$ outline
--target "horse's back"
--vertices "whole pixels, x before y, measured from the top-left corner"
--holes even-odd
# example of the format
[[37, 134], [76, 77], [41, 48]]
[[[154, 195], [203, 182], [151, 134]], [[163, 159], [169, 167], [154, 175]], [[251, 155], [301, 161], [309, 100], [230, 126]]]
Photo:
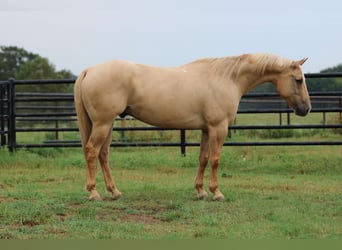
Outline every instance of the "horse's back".
[[208, 71], [204, 64], [190, 64], [177, 67], [157, 67], [133, 63], [128, 61], [114, 60], [88, 68], [86, 71], [86, 76], [82, 84], [83, 90], [83, 98], [86, 102], [87, 110], [93, 120], [113, 120], [116, 116], [130, 115], [149, 124], [165, 127], [180, 128], [203, 128], [206, 124], [208, 119], [221, 120], [226, 115], [227, 97], [225, 88], [220, 88], [220, 84], [214, 84], [208, 75]]

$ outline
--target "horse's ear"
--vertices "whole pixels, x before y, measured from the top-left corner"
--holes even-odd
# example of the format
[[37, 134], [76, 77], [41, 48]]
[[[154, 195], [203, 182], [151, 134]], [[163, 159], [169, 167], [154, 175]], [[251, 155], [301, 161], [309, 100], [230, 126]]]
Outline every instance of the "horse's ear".
[[298, 65], [302, 65], [308, 60], [307, 56], [306, 58], [304, 58], [298, 61], [297, 62]]
[[292, 69], [295, 69], [299, 66], [303, 65], [308, 59], [309, 58], [304, 58], [302, 59], [297, 61], [293, 61], [290, 65], [291, 70]]

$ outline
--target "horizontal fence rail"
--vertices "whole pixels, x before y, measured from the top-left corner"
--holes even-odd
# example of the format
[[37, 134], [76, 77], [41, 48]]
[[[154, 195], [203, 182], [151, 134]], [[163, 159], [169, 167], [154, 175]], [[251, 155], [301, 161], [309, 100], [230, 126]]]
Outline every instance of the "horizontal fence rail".
[[[20, 80], [10, 79], [6, 81], [0, 81], [0, 140], [2, 148], [8, 147], [10, 151], [14, 151], [18, 148], [59, 147], [80, 147], [81, 143], [79, 137], [73, 96], [72, 91], [75, 80]], [[327, 129], [342, 130], [342, 92], [310, 92], [313, 107], [311, 113], [322, 113], [322, 122], [318, 124], [311, 124], [295, 125], [291, 124], [291, 115], [292, 111], [277, 93], [254, 93], [246, 94], [242, 99], [239, 107], [238, 114], [265, 114], [274, 113], [279, 115], [279, 125], [255, 125], [252, 120], [249, 125], [239, 125], [235, 123], [229, 126], [230, 132], [240, 130], [274, 130]], [[112, 142], [111, 147], [147, 147], [156, 146], [179, 147], [183, 156], [186, 152], [186, 147], [199, 146], [199, 142], [189, 142], [186, 138], [186, 130], [174, 129], [168, 129], [150, 126], [144, 124], [137, 126], [125, 126], [126, 119], [117, 119], [117, 123], [122, 125], [114, 127], [113, 131], [119, 134], [121, 138]], [[224, 146], [278, 146], [282, 145], [289, 146], [314, 145], [342, 145], [341, 132], [335, 140], [325, 141], [275, 141], [253, 142], [225, 141]], [[153, 131], [157, 132], [168, 131], [179, 131], [179, 141], [127, 141], [124, 134], [137, 131]], [[20, 138], [23, 133], [31, 134], [41, 132], [52, 133], [51, 138], [34, 141]], [[305, 74], [306, 78], [342, 78], [342, 73], [320, 73], [318, 74]], [[33, 92], [20, 89], [26, 86], [46, 86], [47, 92]], [[327, 124], [326, 117], [328, 113], [337, 113], [338, 118], [334, 124]], [[66, 86], [66, 93], [51, 92], [50, 85], [59, 86]], [[74, 133], [74, 138], [60, 138], [60, 133]]]

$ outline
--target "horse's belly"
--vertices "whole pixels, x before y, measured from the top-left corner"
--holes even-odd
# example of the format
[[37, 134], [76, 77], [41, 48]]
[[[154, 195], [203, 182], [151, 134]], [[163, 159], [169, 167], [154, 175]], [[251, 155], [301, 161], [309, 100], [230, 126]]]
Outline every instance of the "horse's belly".
[[198, 129], [203, 128], [205, 124], [201, 114], [195, 110], [190, 109], [185, 107], [180, 107], [177, 105], [172, 103], [166, 106], [155, 103], [157, 104], [153, 107], [149, 106], [145, 106], [129, 107], [127, 113], [139, 120], [152, 125], [160, 127], [169, 128], [177, 128]]

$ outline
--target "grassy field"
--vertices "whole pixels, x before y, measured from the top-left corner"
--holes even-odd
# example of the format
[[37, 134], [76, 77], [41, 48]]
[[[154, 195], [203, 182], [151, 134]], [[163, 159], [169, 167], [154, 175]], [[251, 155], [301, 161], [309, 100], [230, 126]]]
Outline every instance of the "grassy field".
[[50, 149], [20, 150], [12, 155], [4, 149], [0, 149], [0, 238], [5, 239], [185, 239], [201, 238], [222, 239], [342, 239], [342, 152], [340, 146], [314, 147], [224, 147], [219, 174], [220, 187], [226, 198], [224, 202], [197, 201], [193, 185], [197, 166], [198, 148], [187, 148], [187, 157], [180, 157], [179, 148], [132, 148], [112, 149], [111, 158], [112, 173], [124, 198], [117, 201], [110, 200], [110, 194], [105, 192], [102, 174], [98, 172], [97, 187], [104, 199], [101, 203], [88, 201], [88, 193], [84, 190], [85, 180], [85, 169], [83, 157], [79, 149]]

